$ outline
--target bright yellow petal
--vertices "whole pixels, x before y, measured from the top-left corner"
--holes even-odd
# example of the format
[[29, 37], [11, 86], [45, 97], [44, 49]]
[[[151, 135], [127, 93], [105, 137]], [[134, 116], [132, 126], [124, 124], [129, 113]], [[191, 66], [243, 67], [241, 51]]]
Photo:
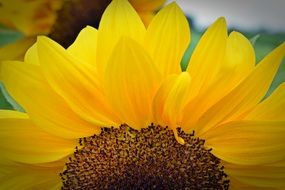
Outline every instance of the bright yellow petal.
[[72, 109], [75, 112], [83, 118], [99, 126], [108, 126], [117, 125], [117, 121], [106, 101], [99, 87], [98, 79], [96, 77], [95, 67], [90, 64], [88, 64], [77, 59], [55, 42], [45, 37], [39, 37], [37, 43], [39, 59], [44, 74], [51, 87], [65, 100]]
[[159, 74], [152, 62], [149, 56], [140, 45], [130, 38], [122, 38], [116, 46], [107, 66], [105, 77], [105, 84], [106, 92], [114, 110], [119, 114], [121, 121], [136, 129], [147, 127], [151, 122], [151, 106], [154, 96], [159, 84]]
[[77, 138], [100, 133], [100, 128], [90, 124], [82, 119], [71, 110], [62, 98], [53, 91], [44, 78], [42, 73], [38, 65], [26, 64], [19, 62], [3, 62], [1, 66], [3, 81], [7, 89], [11, 94], [20, 104], [38, 126], [52, 134], [66, 138]]
[[98, 70], [100, 74], [104, 74], [106, 66], [113, 49], [119, 40], [123, 36], [127, 36], [139, 42], [142, 42], [145, 34], [145, 28], [139, 16], [134, 9], [127, 0], [113, 0], [110, 4], [106, 9], [104, 13], [100, 22], [98, 33], [98, 50], [97, 54], [98, 66]]
[[30, 46], [34, 43], [36, 39], [31, 37], [32, 38], [25, 38], [14, 43], [9, 44], [1, 47], [0, 50], [0, 61], [5, 60], [20, 60], [22, 61], [24, 57], [25, 53]]
[[285, 83], [282, 83], [270, 96], [255, 107], [246, 117], [246, 119], [251, 120], [280, 120], [285, 121]]
[[183, 119], [183, 124], [184, 130], [196, 130], [196, 123], [203, 113], [216, 103], [221, 99], [233, 89], [254, 69], [255, 63], [255, 55], [254, 50], [250, 42], [241, 34], [237, 32], [232, 32], [227, 40], [227, 45], [224, 60], [221, 66], [217, 75], [207, 90], [203, 93], [198, 96], [190, 102], [186, 107], [184, 111], [185, 115]]
[[67, 50], [67, 51], [75, 57], [82, 61], [93, 65], [96, 66], [96, 56], [97, 46], [97, 29], [94, 28], [90, 26], [88, 26], [81, 30], [75, 41]]
[[180, 63], [183, 55], [190, 42], [190, 31], [188, 22], [182, 11], [175, 2], [173, 2], [161, 10], [154, 18], [148, 27], [145, 40], [146, 48], [153, 59], [154, 63], [155, 63], [161, 72], [162, 76], [166, 76], [173, 73], [180, 73], [181, 71]]
[[27, 51], [24, 57], [24, 62], [29, 64], [40, 65], [38, 56], [37, 43], [34, 43]]
[[197, 133], [201, 134], [205, 132], [210, 128], [220, 123], [236, 119], [243, 116], [243, 114], [251, 109], [259, 103], [266, 93], [273, 79], [284, 56], [285, 52], [285, 42], [269, 54], [259, 63], [251, 74], [247, 77], [233, 90], [214, 105], [204, 114], [203, 114], [198, 122], [197, 127], [200, 131]]
[[[254, 69], [255, 65], [255, 54], [254, 49], [250, 41], [244, 36], [240, 33], [236, 32], [232, 32], [229, 36], [227, 42], [226, 50], [224, 60], [219, 72], [220, 75], [227, 75], [229, 72], [231, 76], [231, 83], [235, 84], [236, 83], [244, 78]], [[230, 83], [229, 86], [231, 86]]]
[[178, 127], [180, 120], [183, 108], [187, 102], [188, 94], [191, 78], [188, 72], [184, 72], [179, 75], [172, 75], [167, 78], [162, 84], [157, 93], [154, 100], [153, 107], [153, 112], [155, 121], [160, 125], [167, 126], [174, 128]]
[[285, 187], [285, 168], [283, 167], [276, 167], [260, 165], [246, 166], [227, 163], [226, 163], [221, 164], [225, 167], [225, 171], [229, 176], [233, 176], [236, 179], [243, 183], [248, 185], [266, 188], [278, 188]]
[[77, 142], [56, 137], [49, 134], [45, 132], [38, 127], [28, 118], [27, 114], [14, 111], [0, 110], [0, 154], [3, 159], [7, 159], [19, 162], [28, 163], [35, 163], [50, 162], [55, 161], [67, 156], [73, 152]]
[[224, 57], [226, 47], [227, 35], [227, 28], [226, 23], [224, 18], [220, 18], [213, 24], [211, 25], [203, 35], [196, 47], [191, 57], [187, 70], [190, 74], [192, 78], [191, 87], [191, 97], [194, 97], [209, 86], [210, 83], [216, 75], [220, 67]]
[[231, 122], [214, 128], [208, 131], [203, 137], [206, 141], [206, 146], [213, 148], [212, 153], [219, 158], [224, 161], [236, 164], [245, 165], [256, 165], [272, 163], [282, 161], [284, 161], [285, 157], [285, 141], [284, 143], [285, 135], [285, 121], [239, 121], [235, 122]]
[[3, 163], [0, 164], [1, 169], [0, 174], [0, 189], [11, 189], [15, 190], [32, 189], [44, 189], [48, 190], [55, 189], [59, 189], [62, 183], [59, 174], [62, 170], [64, 166], [64, 162], [57, 162], [56, 164], [52, 163], [45, 163], [40, 165], [30, 164], [11, 163], [3, 165]]

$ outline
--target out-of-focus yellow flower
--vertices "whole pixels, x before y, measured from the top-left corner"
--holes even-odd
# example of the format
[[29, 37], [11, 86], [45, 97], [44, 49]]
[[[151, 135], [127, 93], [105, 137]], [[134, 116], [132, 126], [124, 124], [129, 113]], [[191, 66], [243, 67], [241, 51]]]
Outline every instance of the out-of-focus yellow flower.
[[17, 59], [22, 60], [23, 56], [26, 51], [36, 40], [36, 35], [41, 34], [48, 34], [50, 31], [56, 19], [56, 11], [60, 9], [62, 5], [63, 1], [61, 0], [33, 0], [29, 1], [21, 0], [0, 0], [0, 23], [4, 26], [13, 30], [21, 32], [25, 37], [17, 42], [13, 43], [0, 47], [0, 60], [11, 59]]
[[280, 85], [270, 97], [263, 99], [285, 54], [285, 47], [284, 43], [271, 52], [259, 63], [255, 66], [255, 54], [250, 42], [241, 33], [233, 32], [228, 35], [225, 19], [221, 17], [209, 27], [200, 40], [193, 53], [186, 71], [182, 72], [180, 66], [182, 56], [190, 41], [190, 32], [187, 20], [178, 6], [173, 2], [158, 12], [146, 30], [140, 18], [127, 0], [114, 0], [104, 13], [98, 30], [91, 27], [84, 28], [70, 47], [65, 49], [53, 40], [42, 36], [36, 42], [26, 53], [24, 62], [10, 61], [1, 63], [1, 76], [9, 92], [23, 107], [27, 113], [1, 110], [0, 115], [0, 189], [41, 189], [45, 188], [82, 189], [153, 189], [157, 188], [190, 189], [284, 189], [285, 185], [284, 173], [285, 149], [285, 84]]
[[[94, 23], [92, 22], [98, 23], [102, 13], [110, 1], [111, 0], [92, 0], [90, 1], [82, 0], [12, 0], [0, 0], [0, 23], [6, 27], [20, 32], [24, 34], [25, 38], [20, 40], [17, 42], [0, 48], [0, 60], [11, 59], [22, 59], [25, 52], [35, 41], [37, 35], [47, 35], [54, 30], [53, 36], [57, 39], [57, 36], [62, 37], [62, 34], [57, 34], [58, 32], [62, 33], [73, 30], [75, 29], [74, 25], [66, 23], [67, 22], [82, 22], [82, 24], [91, 25]], [[166, 0], [136, 0], [134, 1], [130, 1], [133, 5], [135, 9], [137, 9], [146, 26], [149, 23], [153, 16], [155, 11], [159, 9]], [[58, 21], [62, 23], [57, 23], [58, 14], [66, 14]], [[75, 38], [78, 32], [77, 30], [70, 34]], [[93, 11], [97, 11], [97, 13], [91, 13], [87, 10]], [[63, 26], [68, 26], [69, 28], [62, 29]], [[82, 10], [77, 8], [82, 6]], [[55, 24], [57, 29], [53, 29]], [[68, 11], [61, 9], [69, 9]], [[61, 26], [60, 30], [56, 30]], [[81, 27], [80, 23], [78, 27]], [[67, 38], [71, 38], [69, 35]]]
[[32, 0], [28, 1], [22, 0], [0, 0], [0, 23], [10, 28], [22, 32], [26, 36], [32, 36], [40, 34], [49, 34], [50, 30], [56, 19], [56, 11], [61, 8], [63, 1], [61, 0]]

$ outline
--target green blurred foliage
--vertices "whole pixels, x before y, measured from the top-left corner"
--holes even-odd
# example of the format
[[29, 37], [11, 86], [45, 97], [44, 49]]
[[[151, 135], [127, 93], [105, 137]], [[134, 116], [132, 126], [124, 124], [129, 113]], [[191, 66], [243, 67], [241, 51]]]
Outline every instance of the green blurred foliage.
[[[15, 42], [23, 38], [23, 35], [19, 32], [5, 28], [4, 26], [0, 24], [0, 48], [5, 45]], [[23, 111], [21, 107], [10, 97], [5, 88], [2, 82], [0, 80], [0, 109], [6, 109]]]
[[14, 42], [22, 38], [24, 36], [21, 33], [16, 31], [5, 28], [4, 26], [0, 24], [0, 47], [7, 44]]

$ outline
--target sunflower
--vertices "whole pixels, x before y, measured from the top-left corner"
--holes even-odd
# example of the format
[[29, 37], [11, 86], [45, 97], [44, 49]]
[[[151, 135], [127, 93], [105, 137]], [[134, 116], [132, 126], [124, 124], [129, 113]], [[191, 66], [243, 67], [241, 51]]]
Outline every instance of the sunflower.
[[[0, 48], [0, 60], [8, 60], [13, 59], [22, 60], [24, 55], [27, 50], [36, 40], [36, 35], [48, 35], [65, 47], [69, 46], [76, 37], [82, 28], [87, 25], [91, 25], [97, 27], [102, 14], [106, 7], [112, 0], [95, 0], [91, 1], [87, 0], [32, 0], [28, 1], [22, 0], [0, 0], [0, 24], [12, 30], [20, 32], [24, 35], [24, 38], [12, 43], [6, 45]], [[162, 6], [165, 0], [130, 0], [130, 2], [138, 12], [145, 25], [148, 25], [154, 15], [154, 12]]]
[[47, 37], [39, 36], [37, 41], [26, 53], [24, 62], [14, 61], [6, 61], [1, 64], [1, 77], [10, 93], [25, 109], [25, 113], [3, 109], [0, 113], [0, 158], [1, 164], [0, 189], [190, 189], [285, 189], [285, 165], [285, 114], [285, 85], [281, 84], [269, 98], [264, 97], [285, 54], [285, 44], [280, 45], [256, 65], [254, 51], [249, 41], [240, 33], [234, 31], [228, 35], [224, 17], [216, 20], [202, 36], [192, 55], [187, 70], [183, 72], [180, 67], [180, 61], [190, 41], [190, 30], [187, 20], [175, 2], [168, 5], [156, 14], [147, 29], [134, 9], [127, 0], [113, 0], [104, 13], [98, 30], [88, 26], [82, 30], [73, 44], [66, 49]]

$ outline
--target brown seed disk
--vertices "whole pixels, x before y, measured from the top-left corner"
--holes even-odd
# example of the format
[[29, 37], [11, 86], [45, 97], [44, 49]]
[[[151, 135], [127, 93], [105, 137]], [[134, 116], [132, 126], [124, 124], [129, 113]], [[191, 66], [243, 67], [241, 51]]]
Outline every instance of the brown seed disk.
[[124, 125], [119, 128], [104, 128], [101, 134], [85, 138], [79, 140], [81, 147], [76, 149], [73, 155], [66, 164], [66, 168], [61, 175], [63, 183], [62, 189], [120, 189], [124, 190], [133, 189], [185, 189], [198, 190], [205, 189], [221, 190], [229, 188], [229, 181], [220, 164], [220, 160], [213, 155], [210, 151], [205, 149], [204, 144], [204, 140], [194, 137], [194, 134], [186, 134], [178, 130], [179, 134], [185, 141], [184, 145], [179, 144], [174, 137], [173, 132], [169, 129], [158, 126], [151, 126], [140, 131], [134, 130]]

